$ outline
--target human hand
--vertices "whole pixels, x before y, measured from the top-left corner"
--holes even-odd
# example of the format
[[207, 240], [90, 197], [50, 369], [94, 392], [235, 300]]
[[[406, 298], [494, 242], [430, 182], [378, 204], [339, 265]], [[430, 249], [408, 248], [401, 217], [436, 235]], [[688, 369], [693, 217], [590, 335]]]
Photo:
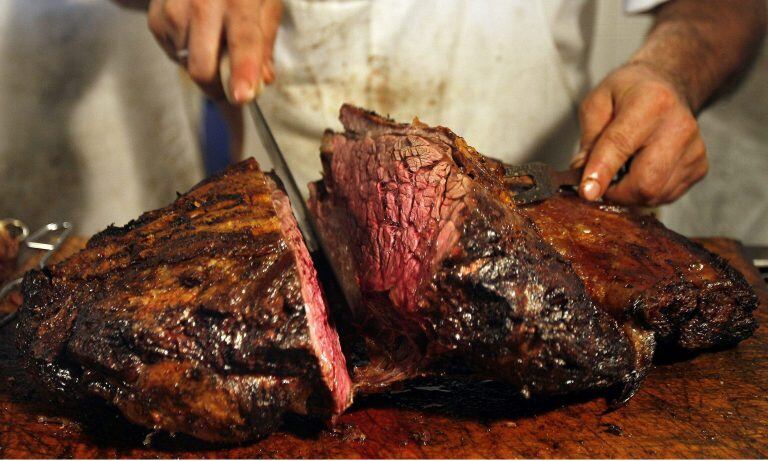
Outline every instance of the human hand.
[[229, 83], [229, 91], [236, 103], [241, 104], [247, 103], [255, 97], [262, 83], [271, 83], [274, 79], [273, 48], [282, 12], [282, 0], [151, 0], [148, 9], [148, 22], [150, 30], [170, 58], [186, 68], [193, 80], [213, 99], [222, 99], [224, 94], [218, 68], [223, 44], [226, 44], [230, 60], [231, 77]]
[[[631, 63], [612, 72], [593, 90], [588, 94], [580, 106], [581, 148], [572, 161], [572, 167], [584, 166], [584, 173], [579, 190], [580, 195], [587, 200], [596, 200], [604, 195], [610, 201], [626, 205], [654, 206], [674, 201], [705, 176], [708, 170], [706, 151], [696, 119], [685, 97], [685, 90], [673, 78], [645, 63]], [[613, 177], [631, 157], [634, 157], [628, 172], [617, 184], [609, 186]]]

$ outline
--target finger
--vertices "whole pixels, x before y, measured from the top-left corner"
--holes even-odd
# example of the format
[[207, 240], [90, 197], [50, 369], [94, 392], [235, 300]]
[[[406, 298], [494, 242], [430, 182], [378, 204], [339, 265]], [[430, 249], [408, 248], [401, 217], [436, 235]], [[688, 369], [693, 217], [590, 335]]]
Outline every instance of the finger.
[[701, 171], [703, 172], [699, 178], [700, 179], [686, 181], [679, 183], [675, 189], [669, 194], [667, 198], [663, 203], [671, 203], [678, 200], [684, 195], [696, 184], [705, 177], [707, 169], [706, 162], [704, 162]]
[[688, 190], [705, 177], [708, 171], [708, 161], [706, 155], [706, 150], [702, 138], [697, 138], [687, 149], [681, 160], [672, 175], [660, 197], [658, 204], [670, 203], [675, 201], [685, 194]]
[[263, 54], [263, 78], [265, 83], [271, 83], [274, 79], [273, 50], [279, 26], [283, 11], [283, 5], [282, 0], [264, 0], [262, 8], [262, 13], [260, 17], [264, 43], [262, 48]]
[[[598, 137], [603, 131], [610, 121], [613, 114], [613, 104], [610, 91], [606, 88], [598, 88], [587, 95], [579, 107], [579, 121], [581, 130], [580, 145], [580, 151], [588, 151]], [[586, 152], [582, 155], [586, 158]]]
[[186, 49], [188, 36], [188, 30], [189, 16], [188, 18], [189, 6], [187, 0], [164, 0], [152, 2], [148, 13], [148, 24], [150, 29], [168, 56], [173, 60], [185, 65], [185, 60], [179, 56], [179, 51]]
[[695, 148], [699, 145], [695, 140], [701, 138], [677, 137], [668, 133], [664, 136], [660, 136], [638, 153], [634, 158], [628, 174], [617, 184], [610, 187], [606, 193], [606, 198], [613, 202], [628, 205], [654, 206], [668, 201], [674, 185], [685, 179], [683, 175], [692, 169], [692, 163], [697, 159], [689, 157], [696, 152]]
[[191, 17], [189, 31], [189, 55], [187, 68], [192, 79], [202, 87], [220, 85], [218, 73], [218, 63], [222, 37], [224, 14], [224, 10], [219, 2], [206, 1], [191, 2]]
[[[243, 4], [241, 8], [232, 7], [232, 11], [237, 14], [228, 14], [225, 21], [227, 43], [230, 57], [231, 67], [230, 90], [236, 103], [241, 104], [249, 102], [256, 96], [262, 81], [263, 51], [263, 38], [259, 18], [260, 12]], [[244, 2], [240, 1], [232, 3], [236, 6]]]
[[273, 82], [275, 77], [274, 68], [273, 64], [270, 62], [265, 62], [262, 69], [263, 80], [265, 84], [269, 84]]
[[[163, 5], [161, 13], [166, 24], [166, 28], [169, 32], [170, 39], [172, 40], [176, 53], [187, 48], [189, 23], [189, 4], [188, 0], [166, 0]], [[178, 54], [176, 56], [178, 60]]]
[[598, 138], [588, 157], [580, 189], [581, 196], [588, 200], [597, 200], [606, 191], [611, 180], [618, 171], [632, 155], [642, 148], [647, 139], [655, 129], [658, 124], [658, 119], [654, 113], [654, 102], [653, 98], [636, 97], [628, 100], [624, 107], [617, 107], [615, 116]]
[[672, 158], [677, 152], [671, 153], [666, 146], [655, 144], [641, 150], [635, 157], [626, 176], [616, 184], [609, 187], [605, 194], [606, 198], [612, 202], [627, 205], [655, 205], [654, 200], [658, 198], [669, 179], [674, 167]]
[[175, 47], [170, 35], [170, 31], [162, 14], [162, 10], [165, 0], [155, 0], [150, 3], [147, 15], [147, 21], [148, 27], [161, 47], [170, 58], [175, 61], [176, 59]]

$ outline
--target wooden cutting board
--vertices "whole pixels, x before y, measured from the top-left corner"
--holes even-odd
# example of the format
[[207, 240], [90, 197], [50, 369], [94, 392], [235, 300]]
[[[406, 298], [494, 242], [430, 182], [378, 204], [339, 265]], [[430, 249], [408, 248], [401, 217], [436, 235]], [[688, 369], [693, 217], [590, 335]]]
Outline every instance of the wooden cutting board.
[[[216, 457], [365, 458], [397, 457], [418, 458], [526, 457], [651, 458], [665, 457], [724, 458], [735, 457], [768, 458], [768, 327], [763, 327], [736, 348], [686, 357], [661, 357], [638, 393], [624, 408], [605, 414], [606, 403], [598, 397], [585, 396], [528, 403], [500, 384], [486, 382], [470, 386], [449, 383], [423, 382], [389, 395], [362, 398], [342, 417], [338, 429], [331, 431], [307, 421], [289, 421], [282, 431], [256, 443], [232, 447], [205, 444], [186, 437], [155, 434], [129, 423], [115, 411], [105, 407], [84, 409], [51, 403], [39, 392], [20, 367], [19, 355], [12, 343], [13, 326], [0, 330], [0, 458]], [[768, 319], [768, 291], [754, 268], [743, 257], [738, 243], [723, 239], [704, 239], [707, 246], [729, 259], [755, 285], [762, 303], [756, 315], [763, 325]], [[74, 249], [82, 242], [74, 241], [68, 248]]]

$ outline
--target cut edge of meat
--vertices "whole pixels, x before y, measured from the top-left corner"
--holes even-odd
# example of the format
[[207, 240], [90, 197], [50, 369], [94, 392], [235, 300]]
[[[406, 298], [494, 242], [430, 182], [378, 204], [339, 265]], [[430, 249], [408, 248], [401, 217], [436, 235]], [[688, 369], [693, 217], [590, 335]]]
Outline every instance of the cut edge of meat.
[[331, 324], [326, 299], [320, 286], [312, 259], [303, 240], [287, 194], [278, 185], [280, 179], [273, 175], [267, 175], [272, 192], [272, 200], [282, 228], [285, 240], [292, 248], [296, 261], [296, 267], [302, 280], [301, 289], [305, 305], [310, 337], [320, 363], [319, 367], [324, 383], [328, 386], [333, 402], [332, 414], [338, 415], [351, 405], [353, 397], [351, 380], [347, 370], [346, 360], [341, 348], [338, 334]]
[[[23, 298], [15, 340], [29, 368], [53, 397], [89, 404], [101, 398], [118, 409], [131, 421], [151, 428], [189, 434], [206, 441], [237, 442], [261, 437], [278, 428], [287, 412], [333, 420], [352, 403], [351, 384], [337, 334], [328, 318], [328, 311], [312, 261], [293, 217], [287, 196], [251, 158], [199, 183], [167, 207], [145, 213], [122, 227], [112, 226], [92, 237], [84, 250], [49, 268], [27, 272], [22, 285]], [[112, 317], [104, 308], [101, 295], [93, 298], [95, 291], [111, 297], [136, 288], [146, 270], [147, 257], [153, 270], [168, 271], [169, 264], [175, 271], [166, 277], [171, 289], [178, 289], [188, 305], [167, 304], [168, 298], [157, 301], [158, 316], [151, 312], [142, 319], [134, 318], [132, 309], [118, 311], [123, 317]], [[244, 286], [218, 285], [222, 296], [210, 297], [211, 291], [195, 291], [206, 280], [219, 285], [228, 276], [215, 268], [188, 276], [190, 269], [200, 270], [198, 258], [221, 258], [227, 268], [238, 263], [237, 282]], [[239, 333], [276, 320], [258, 315], [263, 304], [265, 314], [287, 315], [286, 320], [278, 319], [279, 330], [241, 343]], [[189, 312], [200, 336], [187, 336], [187, 331], [166, 328], [180, 323], [165, 324], [165, 313]], [[226, 220], [244, 214], [251, 219], [244, 228], [231, 229]], [[279, 363], [281, 359], [298, 361], [294, 369], [275, 368], [272, 363]], [[188, 239], [199, 227], [205, 229], [196, 239]], [[281, 280], [271, 278], [283, 267]], [[211, 354], [198, 355], [200, 346]], [[169, 255], [169, 245], [180, 255]], [[220, 214], [209, 215], [210, 208]]]
[[[574, 290], [566, 289], [563, 293], [534, 289], [536, 296], [559, 298], [556, 309], [547, 309], [546, 320], [517, 324], [529, 315], [508, 290], [496, 291], [494, 277], [514, 277], [514, 257], [507, 260], [504, 252], [513, 251], [510, 243], [502, 243], [498, 250], [474, 251], [468, 259], [449, 258], [465, 224], [476, 217], [469, 208], [480, 205], [493, 208], [501, 217], [514, 211], [503, 205], [507, 198], [496, 175], [486, 170], [495, 166], [445, 127], [428, 127], [415, 120], [412, 125], [401, 124], [346, 104], [340, 110], [345, 133], [326, 131], [320, 151], [325, 179], [310, 185], [310, 208], [318, 219], [321, 241], [342, 240], [325, 247], [334, 266], [343, 268], [341, 281], [353, 304], [394, 304], [396, 308], [363, 308], [355, 320], [364, 331], [373, 325], [373, 347], [379, 342], [389, 345], [390, 365], [362, 375], [363, 379], [380, 379], [374, 383], [359, 383], [355, 373], [356, 385], [375, 389], [392, 381], [431, 372], [432, 358], [422, 357], [428, 350], [451, 357], [454, 351], [464, 350], [466, 360], [497, 360], [496, 366], [473, 366], [475, 371], [499, 376], [522, 385], [523, 392], [569, 392], [590, 386], [605, 387], [621, 382], [634, 391], [646, 369], [632, 368], [635, 362], [645, 364], [639, 352], [633, 359], [628, 338], [608, 315], [597, 310], [586, 298], [581, 281], [573, 274], [567, 277]], [[515, 325], [515, 340], [483, 338], [470, 332], [472, 322], [457, 317], [445, 318], [439, 307], [417, 306], [417, 294], [429, 287], [432, 302], [454, 304], [441, 296], [430, 281], [433, 276], [445, 277], [444, 282], [459, 290], [472, 285], [484, 293], [482, 298], [493, 305], [494, 314], [482, 315], [496, 331], [490, 336], [505, 335], [504, 318]], [[417, 194], [409, 185], [389, 187], [400, 179], [422, 191], [419, 205], [435, 202], [427, 218], [439, 221], [435, 227], [423, 226], [412, 233], [406, 226], [387, 231], [388, 223], [398, 228], [404, 215], [420, 212], [413, 199]], [[607, 335], [595, 344], [585, 340], [591, 334], [575, 330], [554, 311], [564, 308], [563, 314], [595, 333]], [[390, 264], [394, 247], [420, 259], [419, 264], [405, 271], [407, 255]], [[550, 386], [545, 371], [547, 364], [559, 369], [562, 387]], [[461, 345], [459, 331], [464, 331], [470, 342], [484, 344], [475, 353]], [[536, 248], [547, 254], [552, 264], [566, 266], [542, 241]], [[488, 241], [493, 246], [515, 233], [508, 228]], [[335, 154], [341, 147], [356, 165], [338, 166], [342, 159]], [[359, 203], [346, 206], [332, 203], [347, 195], [359, 198]], [[541, 340], [557, 342], [551, 334], [563, 339], [550, 350], [540, 346]], [[435, 327], [457, 333], [457, 338], [443, 333], [433, 338]], [[394, 143], [394, 158], [381, 161], [377, 154], [390, 154]], [[472, 180], [484, 183], [492, 190], [481, 192]], [[626, 351], [615, 358], [606, 352], [616, 348]], [[501, 203], [492, 206], [490, 196], [498, 193]], [[444, 264], [470, 264], [466, 267], [444, 268]], [[457, 202], [458, 206], [442, 206], [441, 200]], [[463, 271], [483, 271], [479, 278]], [[528, 281], [533, 288], [541, 283], [534, 278]], [[487, 238], [479, 228], [478, 242]], [[368, 152], [364, 155], [355, 154], [355, 148]], [[423, 313], [411, 315], [417, 307]], [[421, 215], [414, 227], [426, 218]], [[421, 280], [411, 281], [423, 272]], [[430, 318], [420, 318], [427, 311]]]

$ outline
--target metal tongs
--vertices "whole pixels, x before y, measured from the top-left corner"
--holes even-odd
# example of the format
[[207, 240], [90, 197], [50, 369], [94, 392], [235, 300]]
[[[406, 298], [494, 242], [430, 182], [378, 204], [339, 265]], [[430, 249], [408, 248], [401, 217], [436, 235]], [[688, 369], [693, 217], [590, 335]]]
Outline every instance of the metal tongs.
[[[506, 183], [512, 183], [519, 187], [530, 186], [519, 191], [513, 196], [513, 200], [517, 206], [541, 201], [558, 193], [561, 187], [568, 186], [577, 188], [583, 173], [583, 168], [576, 168], [560, 172], [552, 169], [548, 164], [538, 162], [519, 165], [504, 165]], [[525, 178], [530, 178], [531, 184], [527, 184]]]
[[[584, 171], [583, 167], [575, 168], [563, 171], [556, 171], [547, 164], [539, 162], [527, 163], [529, 164], [515, 165], [504, 164], [505, 182], [517, 190], [512, 200], [518, 205], [523, 205], [542, 201], [558, 193], [560, 189], [566, 187], [577, 191]], [[626, 175], [629, 170], [631, 163], [631, 159], [625, 163], [613, 178], [610, 184], [616, 184]]]
[[[38, 229], [30, 234], [27, 226], [21, 221], [14, 219], [0, 220], [0, 226], [13, 229], [19, 242], [27, 249], [37, 251], [44, 251], [36, 266], [39, 269], [44, 268], [50, 258], [60, 247], [73, 230], [72, 224], [68, 222], [54, 223], [50, 223]], [[0, 289], [0, 301], [4, 300], [9, 293], [18, 288], [24, 277], [19, 277], [6, 282]], [[15, 309], [14, 311], [0, 318], [0, 328], [2, 328], [12, 321], [13, 321], [17, 314]]]

